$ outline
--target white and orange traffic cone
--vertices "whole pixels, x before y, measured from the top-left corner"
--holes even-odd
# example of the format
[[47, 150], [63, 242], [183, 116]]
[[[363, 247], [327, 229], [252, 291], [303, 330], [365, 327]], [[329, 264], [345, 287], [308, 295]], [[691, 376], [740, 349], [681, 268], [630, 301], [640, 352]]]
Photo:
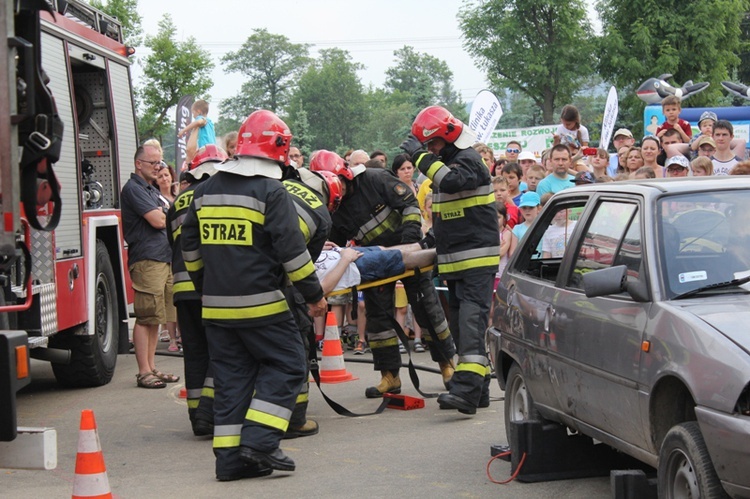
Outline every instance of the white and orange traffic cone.
[[322, 354], [319, 371], [321, 383], [339, 383], [358, 379], [348, 372], [345, 367], [342, 347], [336, 318], [333, 312], [328, 312], [326, 320], [325, 334], [324, 336]]
[[93, 411], [89, 410], [82, 410], [81, 419], [72, 498], [76, 499], [113, 498], [110, 488], [105, 464]]

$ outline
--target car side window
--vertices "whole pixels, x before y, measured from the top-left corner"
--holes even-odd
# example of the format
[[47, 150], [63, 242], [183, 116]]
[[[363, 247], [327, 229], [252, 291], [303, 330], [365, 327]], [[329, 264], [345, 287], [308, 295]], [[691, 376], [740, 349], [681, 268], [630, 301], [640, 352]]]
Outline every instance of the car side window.
[[582, 238], [572, 272], [568, 281], [568, 287], [582, 289], [582, 277], [585, 273], [617, 265], [626, 265], [628, 269], [628, 280], [638, 280], [641, 270], [641, 232], [637, 204], [614, 201], [604, 201], [599, 204], [590, 220]]
[[549, 210], [545, 210], [540, 219], [536, 220], [531, 233], [523, 239], [523, 245], [518, 248], [521, 253], [516, 263], [516, 270], [546, 281], [556, 282], [557, 278], [566, 249], [571, 242], [573, 234], [585, 204], [585, 199], [558, 203]]

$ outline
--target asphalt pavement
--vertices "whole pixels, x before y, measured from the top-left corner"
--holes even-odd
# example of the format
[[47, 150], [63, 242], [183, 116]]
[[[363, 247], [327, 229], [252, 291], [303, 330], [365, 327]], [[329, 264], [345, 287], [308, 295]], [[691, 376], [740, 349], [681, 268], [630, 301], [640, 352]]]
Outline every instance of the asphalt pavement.
[[[388, 409], [380, 415], [357, 418], [341, 417], [329, 408], [315, 385], [311, 386], [308, 416], [320, 423], [319, 435], [282, 441], [282, 449], [297, 462], [297, 471], [290, 473], [277, 472], [266, 478], [217, 483], [210, 439], [192, 436], [185, 401], [179, 395], [183, 380], [164, 389], [150, 390], [136, 387], [136, 365], [134, 355], [120, 355], [113, 381], [102, 388], [69, 390], [58, 387], [48, 364], [32, 360], [33, 383], [19, 395], [19, 424], [25, 426], [49, 426], [58, 429], [58, 469], [48, 471], [0, 470], [0, 498], [69, 498], [73, 490], [80, 411], [93, 408], [111, 488], [116, 497], [150, 498], [273, 497], [347, 498], [354, 497], [431, 497], [594, 498], [610, 496], [609, 477], [526, 484], [518, 482], [502, 485], [492, 483], [487, 473], [491, 444], [505, 444], [502, 392], [493, 379], [491, 405], [472, 416], [439, 409], [435, 399], [427, 399], [425, 408], [407, 411]], [[322, 386], [326, 394], [353, 412], [372, 412], [380, 402], [364, 398], [364, 389], [378, 381], [379, 376], [367, 362], [372, 354], [356, 357], [346, 351], [346, 367], [358, 380]], [[435, 392], [442, 390], [441, 376], [435, 373], [419, 371], [422, 391]], [[157, 367], [164, 372], [183, 373], [181, 357], [158, 355]], [[510, 463], [495, 460], [489, 468], [493, 480], [506, 480], [510, 475]], [[403, 394], [417, 396], [405, 368], [402, 372]], [[413, 354], [417, 365], [435, 367], [427, 353]], [[159, 350], [165, 354], [167, 343], [160, 343]]]

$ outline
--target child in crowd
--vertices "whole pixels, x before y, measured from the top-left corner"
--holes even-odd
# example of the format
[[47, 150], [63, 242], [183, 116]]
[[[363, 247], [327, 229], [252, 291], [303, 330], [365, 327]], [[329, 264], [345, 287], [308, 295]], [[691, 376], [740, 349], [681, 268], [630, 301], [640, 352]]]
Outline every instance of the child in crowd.
[[540, 165], [533, 165], [529, 167], [526, 173], [526, 178], [528, 191], [535, 192], [537, 187], [539, 183], [545, 176], [545, 169]]
[[508, 194], [508, 181], [503, 177], [497, 176], [492, 181], [496, 204], [496, 205], [505, 207], [506, 211], [505, 218], [510, 229], [512, 229], [515, 225], [523, 222], [523, 218], [518, 207], [513, 203]]
[[542, 258], [561, 258], [575, 226], [576, 222], [569, 219], [569, 209], [561, 209], [555, 214], [549, 227], [545, 232], [542, 238]]
[[714, 125], [718, 119], [716, 113], [710, 111], [706, 111], [702, 113], [698, 122], [699, 133], [692, 137], [689, 143], [693, 158], [697, 155], [699, 146], [698, 142], [701, 138], [706, 137], [711, 138], [713, 134], [713, 129]]
[[713, 176], [713, 164], [710, 158], [705, 156], [700, 156], [692, 160], [690, 164], [693, 176]]
[[539, 195], [535, 192], [526, 192], [521, 197], [519, 207], [524, 219], [524, 223], [515, 226], [512, 231], [519, 241], [521, 240], [539, 213], [541, 202]]
[[607, 169], [610, 162], [610, 158], [609, 154], [606, 150], [602, 148], [598, 148], [595, 155], [590, 157], [589, 161], [591, 166], [594, 178], [598, 178], [602, 176], [607, 175]]
[[652, 179], [657, 177], [653, 168], [647, 166], [643, 166], [636, 171], [633, 178], [637, 180], [642, 179]]
[[581, 124], [580, 114], [576, 107], [572, 105], [565, 105], [561, 112], [561, 123], [553, 136], [553, 146], [561, 143], [567, 145], [574, 144], [579, 148], [588, 146], [589, 140], [589, 134], [587, 128]]
[[498, 204], [497, 206], [498, 218], [498, 226], [500, 234], [500, 262], [498, 272], [496, 276], [495, 286], [495, 290], [503, 271], [507, 265], [509, 258], [515, 250], [517, 244], [517, 240], [511, 229], [513, 228], [507, 225], [507, 213], [506, 206]]
[[690, 142], [692, 134], [692, 129], [690, 123], [678, 117], [681, 112], [681, 101], [679, 97], [673, 96], [669, 96], [662, 100], [662, 108], [666, 121], [657, 128], [657, 136], [660, 140], [666, 130], [674, 128], [679, 132], [681, 138], [681, 142], [686, 143]]
[[507, 181], [508, 197], [518, 206], [521, 196], [523, 193], [520, 188], [521, 186], [521, 178], [523, 175], [523, 171], [519, 164], [515, 162], [512, 162], [505, 165], [502, 169], [502, 177]]
[[186, 146], [186, 162], [190, 162], [198, 149], [207, 145], [216, 143], [216, 137], [213, 123], [207, 116], [209, 109], [209, 104], [204, 100], [196, 100], [190, 109], [193, 115], [193, 121], [178, 132], [178, 137], [182, 137], [198, 128], [196, 135], [191, 133]]

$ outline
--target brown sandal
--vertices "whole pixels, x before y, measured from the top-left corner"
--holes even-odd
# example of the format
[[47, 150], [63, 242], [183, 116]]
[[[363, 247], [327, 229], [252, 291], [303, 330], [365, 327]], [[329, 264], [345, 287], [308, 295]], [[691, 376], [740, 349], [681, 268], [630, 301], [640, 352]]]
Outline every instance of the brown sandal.
[[166, 374], [156, 369], [152, 371], [153, 375], [154, 375], [162, 381], [166, 383], [175, 383], [180, 380], [180, 376], [172, 374]]
[[166, 386], [165, 382], [158, 377], [153, 373], [147, 373], [143, 374], [136, 374], [137, 382], [137, 386], [139, 387], [151, 389], [161, 388], [165, 388]]

